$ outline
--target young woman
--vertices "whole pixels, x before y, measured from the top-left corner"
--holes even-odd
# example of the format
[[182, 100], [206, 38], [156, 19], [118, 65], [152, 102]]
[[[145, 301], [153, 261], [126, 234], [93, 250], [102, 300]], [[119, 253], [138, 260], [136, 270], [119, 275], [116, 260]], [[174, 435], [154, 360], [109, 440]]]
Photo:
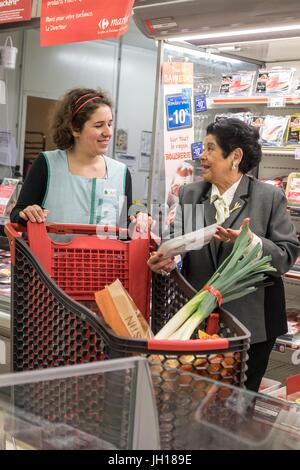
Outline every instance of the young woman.
[[125, 165], [106, 156], [112, 133], [113, 118], [111, 101], [104, 91], [91, 89], [78, 88], [68, 91], [58, 103], [53, 117], [52, 128], [53, 140], [57, 146], [56, 150], [42, 152], [35, 161], [29, 174], [25, 181], [16, 205], [11, 214], [12, 222], [26, 223], [28, 220], [39, 223], [46, 220], [52, 222], [127, 226], [128, 216], [128, 209], [132, 203], [132, 187], [130, 173]]

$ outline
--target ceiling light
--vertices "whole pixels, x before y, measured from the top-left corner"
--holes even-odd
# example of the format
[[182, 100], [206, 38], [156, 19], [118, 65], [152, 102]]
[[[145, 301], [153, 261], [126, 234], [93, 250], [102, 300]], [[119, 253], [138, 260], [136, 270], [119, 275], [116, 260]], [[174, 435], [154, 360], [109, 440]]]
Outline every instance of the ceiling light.
[[[169, 51], [172, 51], [177, 52], [181, 54], [187, 54], [208, 60], [222, 62], [234, 63], [237, 64], [241, 62], [240, 60], [221, 56], [212, 54], [209, 50], [207, 52], [193, 49], [191, 49], [187, 47], [186, 48], [180, 45], [178, 46], [171, 44], [165, 43], [165, 49]], [[213, 51], [218, 52], [219, 47]]]
[[217, 51], [222, 52], [234, 52], [241, 51], [241, 47], [234, 45], [228, 45], [226, 46], [219, 46], [217, 47]]
[[185, 36], [169, 38], [169, 41], [179, 42], [183, 41], [192, 40], [206, 40], [219, 38], [223, 38], [243, 36], [248, 36], [262, 34], [286, 32], [299, 31], [300, 33], [300, 24], [295, 24], [293, 25], [279, 26], [259, 28], [248, 29], [232, 31], [227, 31], [210, 33], [200, 34], [196, 34]]

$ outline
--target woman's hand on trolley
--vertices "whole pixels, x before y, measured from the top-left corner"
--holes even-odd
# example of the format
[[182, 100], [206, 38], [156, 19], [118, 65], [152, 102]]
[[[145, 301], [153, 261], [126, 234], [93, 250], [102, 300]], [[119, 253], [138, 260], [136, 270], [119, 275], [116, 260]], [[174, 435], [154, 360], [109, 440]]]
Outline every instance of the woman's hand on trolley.
[[47, 209], [44, 209], [37, 205], [33, 205], [31, 206], [27, 206], [26, 208], [19, 212], [19, 215], [23, 220], [28, 221], [40, 223], [45, 222], [49, 212]]

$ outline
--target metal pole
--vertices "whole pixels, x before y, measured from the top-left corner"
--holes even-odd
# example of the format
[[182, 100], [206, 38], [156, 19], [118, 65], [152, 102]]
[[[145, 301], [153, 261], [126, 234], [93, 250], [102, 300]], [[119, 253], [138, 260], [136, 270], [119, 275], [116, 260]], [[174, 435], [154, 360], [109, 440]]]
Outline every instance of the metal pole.
[[150, 212], [153, 194], [153, 189], [155, 178], [155, 174], [159, 157], [159, 141], [158, 137], [159, 123], [160, 112], [161, 98], [161, 90], [162, 86], [161, 81], [161, 70], [163, 61], [164, 45], [164, 41], [159, 39], [158, 44], [157, 58], [156, 77], [153, 118], [152, 131], [151, 155], [152, 157], [150, 163], [147, 202], [148, 211]]
[[20, 165], [20, 173], [23, 174], [24, 158], [25, 139], [26, 125], [26, 107], [24, 107], [24, 102], [25, 98], [24, 93], [25, 67], [25, 56], [27, 44], [27, 35], [25, 31], [21, 32], [22, 37], [21, 42], [22, 42], [20, 54], [19, 76], [18, 93], [18, 104], [16, 130], [16, 142], [18, 150], [19, 157], [19, 161], [15, 162]]
[[116, 135], [117, 131], [118, 121], [118, 117], [119, 97], [120, 91], [121, 69], [122, 56], [123, 44], [123, 40], [122, 35], [119, 39], [118, 44], [118, 48], [117, 69], [116, 90], [116, 91], [114, 118], [115, 125], [114, 126], [112, 144], [113, 153], [112, 158], [115, 158]]

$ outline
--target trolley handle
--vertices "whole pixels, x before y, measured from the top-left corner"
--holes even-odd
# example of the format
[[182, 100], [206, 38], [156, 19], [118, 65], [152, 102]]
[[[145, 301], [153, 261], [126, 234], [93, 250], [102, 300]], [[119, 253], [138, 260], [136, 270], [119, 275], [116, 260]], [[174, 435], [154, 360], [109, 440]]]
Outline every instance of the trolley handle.
[[219, 338], [221, 339], [209, 340], [187, 340], [183, 341], [175, 340], [167, 340], [147, 339], [148, 351], [182, 351], [182, 353], [189, 351], [190, 352], [196, 352], [229, 349], [229, 342], [227, 338]]
[[81, 234], [94, 235], [99, 233], [103, 233], [114, 234], [118, 235], [121, 233], [127, 234], [127, 229], [114, 226], [103, 226], [87, 224], [71, 224], [49, 223], [45, 224], [47, 232], [59, 234]]
[[22, 235], [22, 233], [26, 232], [26, 227], [16, 223], [8, 223], [6, 224], [5, 225], [4, 230], [9, 240], [17, 238], [20, 238]]
[[9, 241], [10, 251], [11, 255], [11, 259], [13, 266], [15, 263], [15, 241], [17, 238], [21, 238], [22, 234], [26, 231], [26, 227], [19, 224], [13, 223], [8, 223], [4, 225], [4, 230], [6, 234]]

